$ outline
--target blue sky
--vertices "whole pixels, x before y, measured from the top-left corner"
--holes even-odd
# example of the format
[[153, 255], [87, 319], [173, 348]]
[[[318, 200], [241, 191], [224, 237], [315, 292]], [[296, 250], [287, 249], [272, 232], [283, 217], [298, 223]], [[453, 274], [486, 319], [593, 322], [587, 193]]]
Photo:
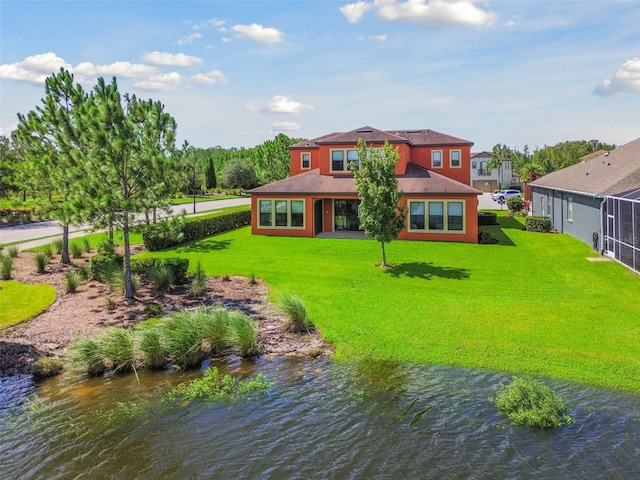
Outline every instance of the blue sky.
[[8, 134], [16, 127], [17, 114], [34, 109], [44, 95], [44, 78], [64, 65], [89, 90], [98, 76], [117, 77], [120, 91], [161, 101], [178, 122], [178, 144], [186, 140], [194, 146], [252, 147], [282, 132], [293, 137], [310, 138], [369, 125], [383, 130], [428, 128], [475, 142], [474, 151], [489, 150], [497, 143], [533, 149], [567, 140], [597, 140], [622, 145], [640, 136], [640, 3], [636, 1], [475, 1], [467, 0], [275, 1], [82, 1], [0, 1], [0, 134]]

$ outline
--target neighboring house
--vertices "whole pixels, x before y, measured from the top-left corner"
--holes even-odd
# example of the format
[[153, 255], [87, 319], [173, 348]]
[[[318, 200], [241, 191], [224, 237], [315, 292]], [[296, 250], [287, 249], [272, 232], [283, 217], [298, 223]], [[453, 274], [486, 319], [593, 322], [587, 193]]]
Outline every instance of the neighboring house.
[[475, 188], [483, 192], [490, 192], [501, 189], [502, 185], [507, 185], [511, 187], [520, 185], [520, 180], [519, 175], [515, 175], [512, 168], [512, 160], [504, 160], [499, 169], [487, 169], [487, 165], [492, 157], [492, 153], [484, 151], [477, 153], [471, 153], [471, 185]]
[[640, 137], [614, 150], [586, 159], [582, 162], [537, 179], [529, 184], [532, 188], [532, 209], [534, 215], [546, 215], [551, 217], [554, 228], [561, 232], [567, 233], [591, 245], [598, 251], [614, 258], [637, 272], [640, 272]]
[[364, 127], [355, 130], [330, 134], [290, 146], [291, 177], [252, 190], [252, 234], [299, 236], [333, 235], [337, 232], [361, 232], [358, 214], [359, 201], [353, 175], [348, 168], [351, 162], [358, 163], [356, 144], [360, 138], [374, 148], [382, 147], [386, 141], [399, 149], [400, 156], [396, 169], [396, 176], [403, 195], [402, 203], [407, 209], [406, 225], [398, 238], [405, 239], [469, 242], [476, 243], [478, 232], [477, 217], [478, 191], [470, 186], [470, 154], [471, 142], [430, 130], [383, 131], [370, 127]]

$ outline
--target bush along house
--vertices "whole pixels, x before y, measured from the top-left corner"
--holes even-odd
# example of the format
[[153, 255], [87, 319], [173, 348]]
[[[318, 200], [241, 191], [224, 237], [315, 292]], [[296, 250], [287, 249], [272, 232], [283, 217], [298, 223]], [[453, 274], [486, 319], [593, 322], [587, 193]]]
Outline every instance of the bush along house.
[[350, 162], [358, 165], [357, 141], [362, 138], [370, 148], [381, 148], [386, 141], [399, 150], [400, 157], [396, 167], [396, 175], [403, 197], [401, 201], [407, 212], [405, 226], [398, 238], [406, 240], [427, 240], [478, 243], [477, 207], [479, 191], [470, 186], [470, 151], [472, 142], [430, 130], [382, 131], [369, 126], [350, 131], [333, 133], [290, 146], [291, 176], [285, 179], [250, 190], [252, 198], [252, 234], [309, 237], [355, 235], [361, 231], [358, 215], [358, 197], [353, 175], [349, 169]]

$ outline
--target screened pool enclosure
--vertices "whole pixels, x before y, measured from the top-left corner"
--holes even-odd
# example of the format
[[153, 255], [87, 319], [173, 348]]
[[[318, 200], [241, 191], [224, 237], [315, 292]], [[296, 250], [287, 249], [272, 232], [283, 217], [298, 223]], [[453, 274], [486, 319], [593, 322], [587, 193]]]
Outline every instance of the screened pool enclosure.
[[617, 196], [607, 197], [604, 244], [605, 253], [639, 273], [640, 273], [640, 188]]

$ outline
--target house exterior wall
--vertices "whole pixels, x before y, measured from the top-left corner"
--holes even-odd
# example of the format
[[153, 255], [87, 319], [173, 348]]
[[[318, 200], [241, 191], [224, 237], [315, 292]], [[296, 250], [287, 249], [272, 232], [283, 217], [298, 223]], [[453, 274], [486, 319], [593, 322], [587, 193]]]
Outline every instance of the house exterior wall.
[[594, 233], [598, 234], [598, 250], [601, 250], [602, 242], [601, 198], [556, 190], [542, 188], [534, 186], [532, 190], [532, 209], [533, 215], [543, 215], [551, 217], [553, 227], [560, 233], [566, 233], [592, 246]]

